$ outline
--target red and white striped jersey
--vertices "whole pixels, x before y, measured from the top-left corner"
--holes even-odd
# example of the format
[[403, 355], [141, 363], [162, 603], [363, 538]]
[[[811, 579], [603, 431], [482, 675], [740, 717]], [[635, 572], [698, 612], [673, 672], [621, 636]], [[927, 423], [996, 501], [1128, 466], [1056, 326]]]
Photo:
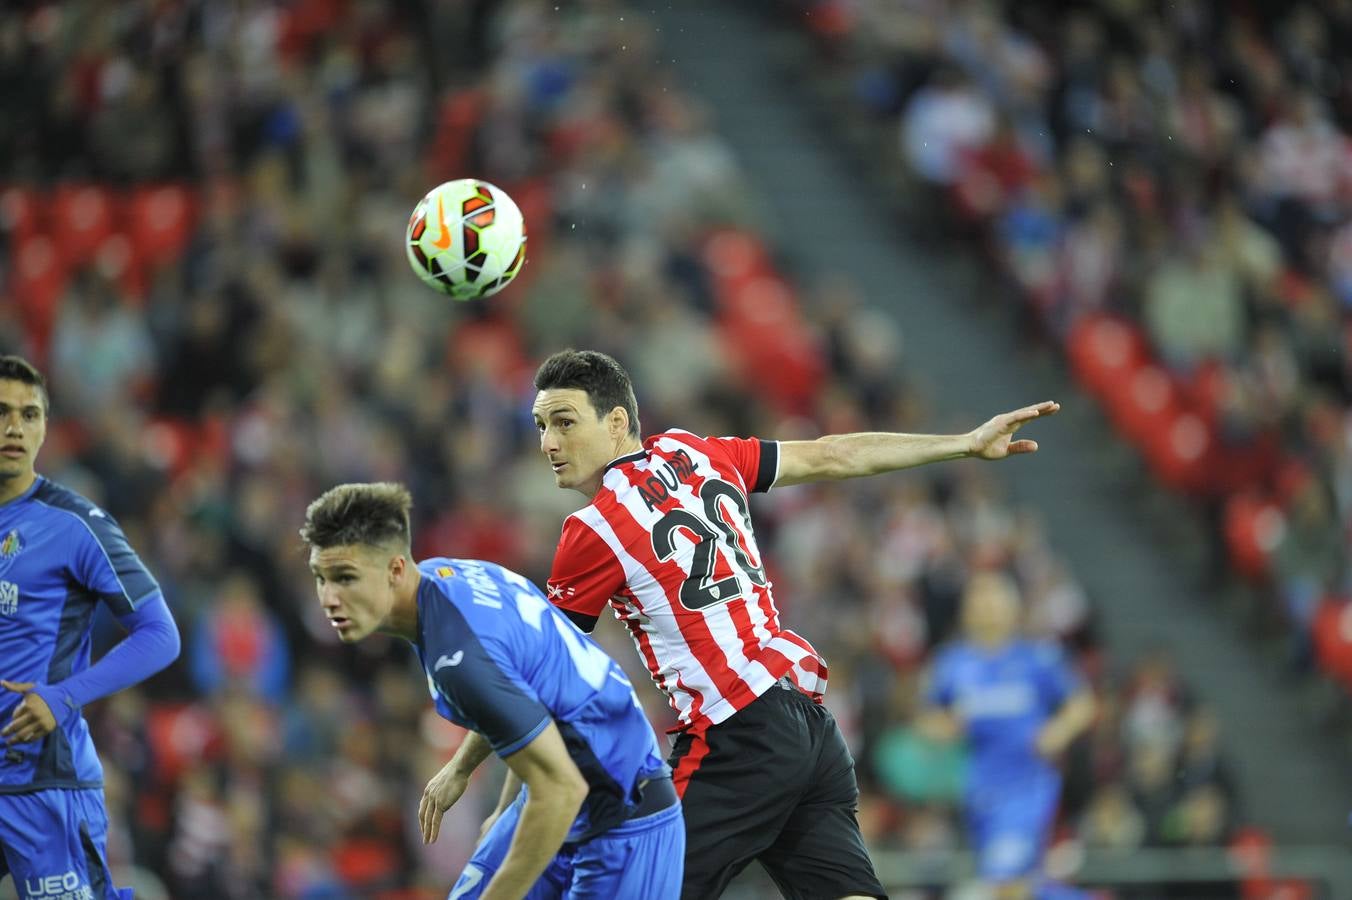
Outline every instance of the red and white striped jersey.
[[768, 490], [778, 475], [778, 443], [742, 438], [704, 438], [676, 429], [647, 439], [640, 450], [610, 462], [593, 502], [566, 519], [548, 583], [549, 598], [561, 608], [586, 617], [597, 617], [608, 602], [629, 632], [656, 685], [665, 692], [680, 721], [676, 732], [700, 723], [717, 724], [733, 715], [786, 675], [818, 702], [826, 689], [827, 665], [807, 640], [782, 628], [752, 529], [747, 497], [751, 492]]

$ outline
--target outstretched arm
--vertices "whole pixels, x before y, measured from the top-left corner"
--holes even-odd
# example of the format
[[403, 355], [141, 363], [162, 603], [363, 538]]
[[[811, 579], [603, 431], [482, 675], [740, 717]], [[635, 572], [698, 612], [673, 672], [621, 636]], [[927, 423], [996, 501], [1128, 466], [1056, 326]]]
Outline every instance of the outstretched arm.
[[1056, 413], [1061, 408], [1057, 402], [1048, 401], [995, 416], [971, 432], [957, 435], [921, 435], [897, 433], [869, 432], [825, 436], [812, 441], [790, 441], [780, 443], [779, 473], [774, 485], [783, 486], [819, 481], [845, 479], [884, 473], [940, 461], [970, 457], [992, 460], [1037, 451], [1036, 441], [1026, 439], [1014, 440], [1013, 435], [1027, 422]]

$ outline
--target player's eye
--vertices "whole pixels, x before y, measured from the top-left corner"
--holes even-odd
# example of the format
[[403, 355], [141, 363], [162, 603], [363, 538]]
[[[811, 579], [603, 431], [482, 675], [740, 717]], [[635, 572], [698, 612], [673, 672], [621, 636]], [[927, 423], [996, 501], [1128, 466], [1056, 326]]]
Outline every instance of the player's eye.
[[24, 417], [27, 421], [37, 421], [39, 418], [39, 414], [37, 410], [25, 410]]
[[560, 427], [565, 429], [571, 427], [574, 423], [574, 421], [570, 419], [565, 418], [559, 420]]

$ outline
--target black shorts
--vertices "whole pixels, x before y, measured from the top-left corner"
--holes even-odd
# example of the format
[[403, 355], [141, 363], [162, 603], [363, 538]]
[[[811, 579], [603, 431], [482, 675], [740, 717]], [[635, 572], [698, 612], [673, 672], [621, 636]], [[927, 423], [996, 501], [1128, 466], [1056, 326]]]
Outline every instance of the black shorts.
[[831, 900], [853, 894], [886, 898], [862, 839], [857, 819], [858, 793], [852, 758], [831, 713], [791, 686], [785, 679], [720, 725], [684, 732], [676, 741], [670, 761], [683, 802], [687, 836], [682, 900], [712, 900], [754, 859], [759, 861], [788, 900]]

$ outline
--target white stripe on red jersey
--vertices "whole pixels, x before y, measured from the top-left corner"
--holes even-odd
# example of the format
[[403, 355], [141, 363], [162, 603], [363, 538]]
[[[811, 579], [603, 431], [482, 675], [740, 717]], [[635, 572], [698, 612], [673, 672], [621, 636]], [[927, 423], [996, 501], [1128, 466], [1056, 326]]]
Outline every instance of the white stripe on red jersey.
[[566, 519], [548, 585], [550, 599], [559, 607], [586, 616], [597, 617], [608, 602], [628, 629], [651, 676], [678, 715], [678, 731], [699, 723], [716, 724], [730, 717], [786, 675], [818, 702], [826, 689], [827, 665], [808, 641], [782, 627], [752, 530], [747, 497], [750, 492], [769, 490], [778, 472], [778, 444], [755, 439], [704, 438], [675, 429], [649, 438], [639, 451], [611, 462], [593, 502]]

